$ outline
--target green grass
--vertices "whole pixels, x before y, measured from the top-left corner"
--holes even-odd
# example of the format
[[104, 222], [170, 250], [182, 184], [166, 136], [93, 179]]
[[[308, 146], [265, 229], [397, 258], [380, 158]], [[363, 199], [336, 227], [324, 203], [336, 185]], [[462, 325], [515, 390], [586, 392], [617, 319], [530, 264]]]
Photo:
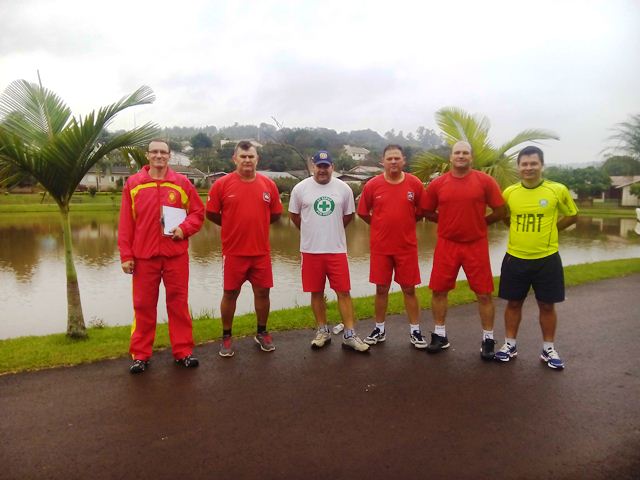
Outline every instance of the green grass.
[[[105, 359], [121, 357], [127, 355], [130, 330], [129, 326], [89, 328], [89, 338], [85, 340], [71, 340], [63, 334], [23, 337], [5, 340], [0, 340], [0, 374], [93, 362]], [[608, 261], [564, 267], [567, 287], [605, 279], [625, 276], [635, 273], [640, 273], [640, 258]], [[297, 307], [270, 312], [269, 329], [275, 331], [310, 328], [314, 327], [313, 315], [309, 307]], [[219, 339], [222, 333], [220, 319], [205, 314], [194, 317], [194, 339], [198, 345]], [[466, 281], [460, 281], [449, 296], [449, 304], [453, 306], [473, 302], [475, 298]], [[247, 336], [255, 333], [255, 318], [252, 313], [235, 317], [234, 324], [234, 336]], [[373, 317], [373, 296], [354, 298], [355, 315], [358, 320]], [[170, 347], [167, 325], [162, 323], [158, 325], [155, 346], [156, 350]], [[403, 313], [404, 307], [401, 292], [390, 293], [388, 310], [390, 314]], [[428, 310], [431, 305], [431, 297], [427, 287], [420, 287], [418, 291], [421, 307]], [[327, 313], [330, 323], [339, 323], [339, 314], [336, 302], [329, 302]], [[493, 280], [497, 288], [498, 277]]]

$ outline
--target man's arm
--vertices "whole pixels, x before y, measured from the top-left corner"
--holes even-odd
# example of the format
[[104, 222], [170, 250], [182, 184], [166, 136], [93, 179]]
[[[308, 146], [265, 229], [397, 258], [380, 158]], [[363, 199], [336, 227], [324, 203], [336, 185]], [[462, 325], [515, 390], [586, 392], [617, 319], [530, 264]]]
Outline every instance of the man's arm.
[[485, 221], [488, 226], [499, 221], [505, 218], [506, 213], [506, 209], [505, 205], [501, 205], [501, 206], [493, 208], [491, 213], [485, 217]]
[[270, 224], [272, 224], [276, 222], [280, 219], [281, 215], [281, 213], [271, 213], [270, 216]]
[[559, 231], [561, 231], [576, 223], [578, 218], [578, 217], [577, 213], [576, 215], [562, 217], [557, 223], [558, 232]]
[[300, 229], [301, 221], [301, 217], [299, 213], [297, 213], [289, 212], [289, 217], [294, 224], [298, 229]]
[[217, 225], [221, 226], [222, 224], [222, 215], [223, 214], [219, 213], [208, 211], [207, 210], [206, 214], [206, 218]]
[[354, 213], [350, 213], [352, 214], [344, 215], [343, 216], [343, 226], [345, 227], [352, 221], [354, 217]]

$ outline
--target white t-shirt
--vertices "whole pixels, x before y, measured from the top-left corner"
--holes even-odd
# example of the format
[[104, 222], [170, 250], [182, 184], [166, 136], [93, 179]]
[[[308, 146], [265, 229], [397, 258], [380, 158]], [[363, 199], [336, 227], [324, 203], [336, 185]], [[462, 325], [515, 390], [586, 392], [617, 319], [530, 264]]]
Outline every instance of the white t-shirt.
[[301, 216], [301, 232], [300, 251], [306, 253], [347, 253], [345, 229], [343, 223], [343, 216], [355, 213], [355, 203], [351, 188], [340, 179], [332, 178], [328, 184], [318, 184], [312, 176], [294, 186], [291, 193], [288, 211]]

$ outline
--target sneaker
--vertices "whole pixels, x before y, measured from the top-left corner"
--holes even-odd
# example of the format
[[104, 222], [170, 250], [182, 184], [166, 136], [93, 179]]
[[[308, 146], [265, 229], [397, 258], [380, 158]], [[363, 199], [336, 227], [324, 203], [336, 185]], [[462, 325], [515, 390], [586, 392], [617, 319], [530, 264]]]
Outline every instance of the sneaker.
[[356, 351], [361, 352], [365, 352], [369, 350], [369, 345], [361, 340], [356, 334], [347, 338], [343, 337], [343, 341], [342, 346], [344, 348], [350, 348]]
[[518, 354], [516, 346], [512, 346], [506, 342], [494, 355], [494, 359], [499, 361], [506, 362], [510, 361], [511, 358], [515, 358]]
[[276, 347], [273, 343], [271, 335], [267, 332], [262, 332], [264, 333], [259, 333], [253, 338], [260, 347], [262, 351], [269, 352], [274, 351]]
[[135, 359], [130, 367], [130, 373], [134, 374], [143, 373], [146, 369], [149, 363], [148, 361], [140, 360], [136, 359], [136, 361]]
[[410, 340], [414, 347], [418, 349], [422, 349], [427, 348], [428, 344], [427, 342], [422, 335], [420, 331], [421, 330], [414, 330], [410, 335]]
[[428, 345], [426, 349], [428, 353], [437, 353], [444, 349], [449, 348], [450, 344], [447, 337], [438, 335], [431, 331], [431, 341], [429, 345]]
[[487, 338], [482, 341], [481, 348], [480, 353], [481, 351], [481, 357], [483, 360], [490, 361], [494, 359], [495, 340]]
[[188, 355], [180, 359], [175, 359], [175, 364], [178, 365], [182, 366], [186, 368], [195, 368], [199, 366], [199, 362], [197, 358], [191, 355]]
[[559, 355], [555, 349], [548, 349], [546, 350], [542, 350], [540, 357], [543, 362], [546, 362], [548, 367], [555, 369], [564, 369], [564, 364]]
[[331, 334], [327, 331], [323, 329], [318, 329], [316, 333], [315, 337], [311, 342], [312, 348], [321, 348], [327, 344], [331, 343]]
[[385, 332], [381, 332], [379, 328], [376, 327], [369, 336], [367, 336], [364, 340], [365, 343], [369, 345], [374, 345], [380, 342], [384, 342], [386, 339]]
[[235, 352], [233, 347], [232, 336], [228, 335], [223, 337], [219, 352], [219, 355], [223, 357], [232, 357]]

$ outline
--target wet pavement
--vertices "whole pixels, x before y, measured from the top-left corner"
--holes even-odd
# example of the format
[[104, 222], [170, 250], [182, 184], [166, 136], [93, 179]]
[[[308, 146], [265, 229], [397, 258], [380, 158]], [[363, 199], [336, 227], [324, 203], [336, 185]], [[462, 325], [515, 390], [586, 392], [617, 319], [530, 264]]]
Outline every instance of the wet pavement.
[[[558, 306], [559, 322], [556, 346], [568, 368], [556, 372], [538, 360], [541, 341], [534, 299], [528, 299], [518, 340], [519, 357], [510, 363], [484, 362], [479, 358], [480, 325], [475, 304], [449, 309], [447, 329], [452, 348], [435, 356], [411, 347], [405, 317], [391, 316], [387, 323], [387, 342], [373, 347], [367, 355], [340, 349], [340, 337], [334, 335], [332, 345], [316, 352], [309, 348], [312, 330], [275, 332], [276, 352], [262, 353], [251, 338], [238, 339], [234, 358], [220, 358], [217, 342], [195, 348], [201, 368], [189, 370], [174, 366], [169, 351], [156, 352], [146, 373], [136, 376], [128, 374], [129, 359], [123, 358], [74, 367], [0, 376], [0, 479], [210, 479], [227, 478], [298, 479], [418, 479], [640, 479], [640, 275], [569, 288], [566, 302]], [[503, 301], [497, 300], [496, 332], [499, 346], [503, 340]], [[364, 337], [374, 327], [371, 319], [358, 323], [359, 334]], [[422, 323], [425, 333], [432, 327], [430, 312], [425, 311]]]

